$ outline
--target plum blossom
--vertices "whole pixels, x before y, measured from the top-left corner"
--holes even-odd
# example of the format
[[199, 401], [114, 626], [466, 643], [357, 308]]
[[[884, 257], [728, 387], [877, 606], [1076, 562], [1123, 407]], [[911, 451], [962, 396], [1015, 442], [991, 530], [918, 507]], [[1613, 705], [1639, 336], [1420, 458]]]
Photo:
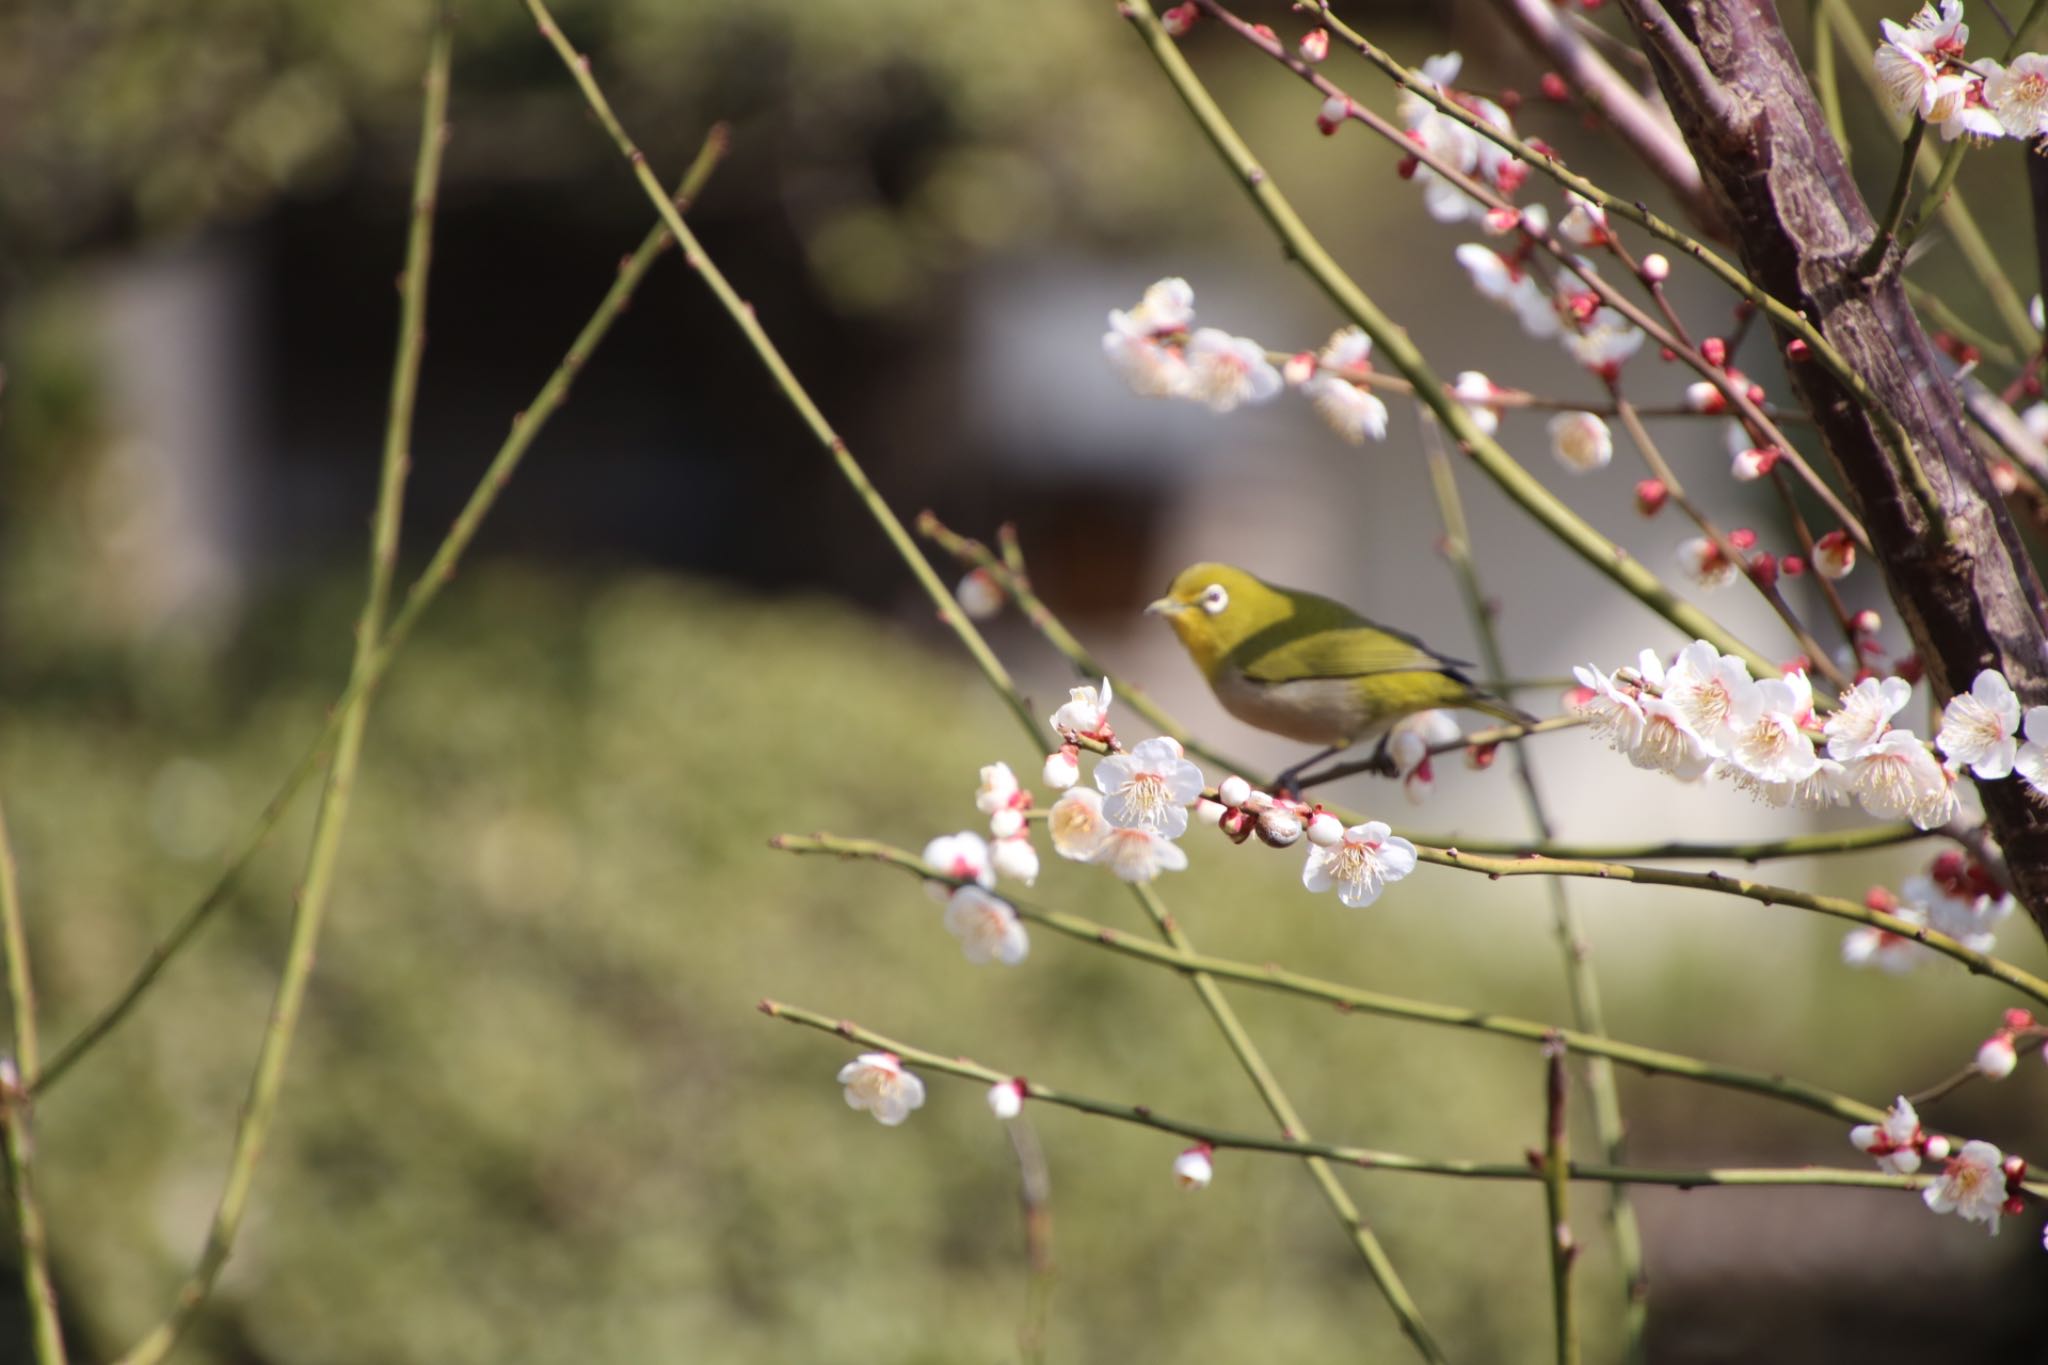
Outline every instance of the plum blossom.
[[1404, 792], [1411, 804], [1420, 804], [1433, 789], [1434, 777], [1432, 748], [1462, 739], [1463, 733], [1455, 718], [1447, 710], [1431, 709], [1404, 718], [1395, 724], [1388, 736], [1388, 752], [1403, 783]]
[[1176, 1183], [1182, 1190], [1199, 1190], [1208, 1188], [1213, 1178], [1212, 1146], [1207, 1143], [1199, 1143], [1177, 1154], [1173, 1166], [1173, 1175]]
[[1990, 1037], [1980, 1046], [1973, 1063], [1977, 1071], [1992, 1080], [2001, 1080], [2010, 1075], [2017, 1065], [2018, 1058], [2012, 1035], [2009, 1031], [2001, 1030]]
[[1109, 679], [1105, 676], [1099, 690], [1092, 686], [1080, 686], [1070, 689], [1069, 698], [1050, 718], [1051, 727], [1064, 737], [1098, 739], [1108, 734], [1108, 719], [1112, 698], [1112, 687]]
[[1905, 879], [1900, 886], [1900, 899], [1925, 911], [1931, 926], [1976, 952], [1991, 952], [1996, 946], [1996, 931], [2013, 910], [2014, 899], [1991, 879], [1980, 866], [1965, 861], [1959, 854], [1950, 853], [1937, 858], [1927, 872]]
[[1188, 856], [1181, 847], [1151, 828], [1105, 825], [1101, 840], [1089, 861], [1106, 867], [1125, 882], [1142, 883], [1155, 879], [1160, 872], [1185, 870]]
[[968, 617], [976, 621], [989, 621], [999, 614], [1007, 599], [991, 575], [984, 569], [978, 567], [969, 571], [956, 586], [954, 596]]
[[1556, 336], [1563, 326], [1550, 296], [1526, 268], [1511, 262], [1490, 247], [1468, 242], [1456, 248], [1455, 257], [1465, 269], [1480, 294], [1516, 314], [1526, 334], [1538, 340]]
[[1739, 571], [1737, 564], [1725, 555], [1711, 539], [1702, 536], [1689, 539], [1681, 543], [1676, 552], [1678, 562], [1690, 578], [1703, 588], [1718, 588], [1726, 586], [1734, 581]]
[[1570, 206], [1557, 225], [1558, 235], [1579, 250], [1587, 250], [1604, 245], [1610, 240], [1606, 212], [1604, 208], [1573, 192], [1567, 192]]
[[1636, 746], [1645, 722], [1645, 716], [1634, 692], [1618, 685], [1614, 677], [1590, 665], [1574, 666], [1574, 675], [1586, 695], [1574, 705], [1575, 711], [1587, 720], [1594, 733], [1607, 741], [1617, 752], [1628, 753]]
[[1853, 569], [1856, 559], [1856, 545], [1844, 530], [1837, 529], [1821, 536], [1814, 543], [1812, 558], [1815, 569], [1823, 577], [1834, 581], [1843, 578]]
[[[949, 877], [978, 884], [985, 889], [995, 885], [995, 874], [987, 843], [981, 836], [970, 831], [962, 831], [957, 834], [935, 838], [927, 844], [922, 854], [923, 862]], [[941, 900], [950, 894], [950, 888], [934, 883], [931, 888]]]
[[1961, 59], [1969, 29], [1961, 21], [1961, 0], [1942, 0], [1938, 12], [1932, 4], [1923, 6], [1907, 28], [1885, 19], [1880, 24], [1885, 41], [1875, 52], [1874, 66], [1887, 105], [1895, 116], [1918, 114], [1934, 123], [1950, 117], [1962, 95], [1965, 76], [1943, 71], [1948, 59]]
[[2027, 53], [2016, 57], [2009, 65], [2002, 66], [1995, 62], [1984, 62], [1985, 75], [1981, 97], [2004, 131], [2014, 138], [2031, 139], [2048, 131], [2048, 57], [2038, 53]]
[[1899, 1096], [1881, 1124], [1864, 1124], [1853, 1127], [1849, 1135], [1852, 1145], [1873, 1158], [1881, 1171], [1910, 1176], [1921, 1166], [1921, 1148], [1924, 1138], [1917, 1112], [1904, 1096]]
[[1185, 332], [1193, 320], [1193, 291], [1184, 279], [1170, 278], [1153, 283], [1146, 291], [1142, 301], [1129, 311], [1113, 310], [1108, 314], [1108, 329], [1102, 337], [1103, 352], [1113, 367], [1141, 397], [1174, 397], [1186, 393], [1191, 377], [1180, 347], [1165, 339]]
[[1865, 678], [1840, 696], [1840, 708], [1826, 719], [1823, 729], [1829, 755], [1834, 759], [1848, 761], [1869, 750], [1890, 730], [1890, 720], [1910, 701], [1911, 685], [1904, 678], [1890, 677], [1885, 679]]
[[1000, 898], [974, 886], [957, 888], [949, 900], [943, 919], [945, 928], [961, 942], [963, 953], [969, 962], [979, 964], [995, 961], [1008, 965], [1022, 963], [1029, 951], [1028, 936], [1013, 907]]
[[1578, 362], [1597, 373], [1612, 373], [1639, 349], [1644, 339], [1644, 333], [1613, 308], [1602, 305], [1578, 331], [1564, 335], [1564, 345]]
[[1482, 372], [1467, 370], [1457, 374], [1452, 391], [1453, 395], [1466, 410], [1475, 426], [1489, 437], [1497, 432], [1500, 418], [1500, 411], [1496, 400], [1500, 392]]
[[[1873, 926], [1866, 925], [1850, 930], [1844, 937], [1841, 947], [1842, 962], [1852, 967], [1875, 966], [1890, 974], [1904, 974], [1932, 958], [1930, 951], [1910, 937]], [[1887, 908], [1895, 918], [1915, 928], [1924, 928], [1928, 925], [1925, 911], [1913, 906], [1898, 904], [1884, 892], [1882, 905], [1872, 908]]]
[[1908, 731], [1894, 729], [1886, 731], [1878, 740], [1845, 762], [1847, 789], [1867, 813], [1882, 819], [1909, 819], [1919, 828], [1932, 829], [1953, 819], [1958, 805], [1949, 773], [1937, 762], [1923, 741]]
[[1375, 903], [1387, 885], [1408, 876], [1418, 863], [1415, 847], [1409, 840], [1393, 835], [1385, 822], [1371, 821], [1345, 829], [1342, 839], [1332, 846], [1312, 845], [1303, 873], [1303, 885], [1313, 893], [1337, 887], [1339, 900], [1349, 908], [1362, 908]]
[[1053, 804], [1048, 817], [1049, 833], [1055, 852], [1064, 859], [1086, 862], [1094, 859], [1111, 827], [1103, 812], [1103, 796], [1095, 790], [1077, 786], [1066, 791]]
[[1929, 1209], [1937, 1213], [1955, 1213], [1966, 1220], [1988, 1222], [1990, 1234], [1995, 1235], [2007, 1198], [2003, 1153], [1995, 1145], [1979, 1140], [1964, 1143], [1960, 1151], [1950, 1158], [1940, 1179], [1923, 1190], [1923, 1199]]
[[1584, 474], [1603, 468], [1610, 463], [1613, 451], [1612, 437], [1606, 423], [1595, 413], [1581, 411], [1560, 413], [1552, 417], [1548, 425], [1552, 453], [1561, 465], [1573, 473]]
[[1284, 385], [1279, 372], [1267, 359], [1264, 348], [1254, 340], [1230, 335], [1212, 327], [1196, 330], [1186, 349], [1187, 380], [1181, 394], [1207, 404], [1215, 413], [1228, 413], [1241, 405], [1263, 403], [1278, 394]]
[[1801, 728], [1811, 714], [1811, 688], [1804, 671], [1796, 671], [1782, 678], [1761, 680], [1738, 698], [1732, 722], [1734, 737], [1727, 756], [1753, 777], [1765, 783], [1797, 783], [1813, 775], [1820, 762], [1812, 741]]
[[849, 1107], [870, 1112], [884, 1126], [900, 1125], [911, 1112], [924, 1105], [925, 1088], [920, 1078], [904, 1069], [899, 1058], [893, 1052], [862, 1053], [855, 1061], [847, 1063], [838, 1074]]
[[1181, 837], [1188, 825], [1188, 808], [1201, 794], [1205, 784], [1199, 767], [1185, 759], [1180, 745], [1168, 737], [1143, 740], [1126, 755], [1112, 755], [1098, 762], [1093, 779], [1104, 796], [1102, 812], [1113, 825], [1151, 829], [1169, 839]]
[[2048, 707], [2031, 707], [2025, 714], [2023, 729], [2025, 743], [2020, 746], [2015, 756], [2014, 767], [2019, 776], [2037, 792], [2048, 794]]
[[2021, 718], [2019, 702], [2002, 673], [1988, 668], [1977, 675], [1969, 693], [1953, 696], [1945, 708], [1935, 743], [1954, 764], [1968, 767], [1981, 779], [1996, 780], [2013, 773]]
[[1366, 439], [1384, 440], [1388, 418], [1387, 405], [1363, 386], [1335, 371], [1355, 371], [1369, 369], [1370, 339], [1360, 328], [1350, 327], [1335, 333], [1318, 357], [1320, 368], [1300, 384], [1300, 391], [1326, 423], [1344, 439], [1354, 445], [1363, 444]]
[[1028, 834], [1020, 830], [1017, 834], [996, 839], [992, 846], [991, 859], [996, 872], [1002, 877], [1017, 881], [1028, 887], [1034, 885], [1040, 870], [1039, 855]]
[[1664, 673], [1662, 699], [1676, 709], [1699, 737], [1706, 751], [1718, 757], [1724, 755], [1734, 740], [1734, 721], [1739, 703], [1755, 686], [1745, 663], [1736, 656], [1719, 654], [1708, 641], [1695, 641], [1680, 652], [1672, 667]]

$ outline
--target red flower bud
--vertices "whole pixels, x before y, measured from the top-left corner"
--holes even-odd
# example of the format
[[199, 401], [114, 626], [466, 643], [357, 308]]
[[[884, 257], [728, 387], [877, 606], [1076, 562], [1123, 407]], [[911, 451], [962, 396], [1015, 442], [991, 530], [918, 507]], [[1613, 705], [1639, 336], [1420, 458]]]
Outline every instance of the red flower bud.
[[1701, 354], [1708, 364], [1718, 368], [1726, 366], [1729, 351], [1725, 339], [1716, 336], [1704, 339], [1700, 345]]
[[1668, 487], [1659, 479], [1643, 479], [1636, 484], [1635, 493], [1637, 510], [1645, 517], [1654, 516], [1665, 504], [1669, 496]]
[[1540, 78], [1540, 89], [1544, 98], [1553, 102], [1563, 103], [1569, 100], [1571, 91], [1562, 75], [1555, 71], [1545, 71]]

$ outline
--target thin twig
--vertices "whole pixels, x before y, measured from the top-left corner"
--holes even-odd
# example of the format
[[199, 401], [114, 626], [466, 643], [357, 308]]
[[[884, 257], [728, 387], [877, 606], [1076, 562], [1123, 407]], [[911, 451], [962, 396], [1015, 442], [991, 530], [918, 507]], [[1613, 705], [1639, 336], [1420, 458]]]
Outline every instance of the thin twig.
[[[1547, 1221], [1546, 1232], [1552, 1280], [1555, 1352], [1558, 1365], [1576, 1365], [1581, 1358], [1571, 1275], [1579, 1252], [1569, 1227], [1569, 1182], [1568, 1078], [1562, 1045], [1552, 1041], [1544, 1045], [1546, 1118], [1542, 1166]], [[1631, 1355], [1641, 1354], [1640, 1338], [1632, 1336]], [[1612, 1187], [1618, 1195], [1622, 1187], [1619, 1183]], [[1623, 1164], [1610, 1157], [1609, 1165]]]
[[[200, 1256], [166, 1316], [121, 1358], [121, 1365], [151, 1365], [169, 1355], [189, 1320], [207, 1298], [232, 1250], [282, 1089], [284, 1073], [310, 981], [356, 775], [372, 690], [365, 686], [345, 708], [315, 823], [293, 918], [289, 946], [237, 1130], [229, 1170]], [[378, 497], [373, 521], [369, 586], [357, 627], [351, 681], [364, 680], [383, 631], [394, 567], [419, 367], [423, 354], [433, 208], [445, 139], [452, 27], [446, 4], [438, 7], [429, 47], [420, 146], [413, 187], [412, 218], [402, 282], [402, 304]]]
[[[1916, 111], [1904, 139], [1899, 168], [1885, 209], [1878, 223], [1871, 243], [1852, 268], [1851, 275], [1856, 278], [1872, 276], [1885, 261], [1895, 241], [1899, 241], [1921, 146], [1927, 126], [1924, 118]], [[1963, 143], [1958, 143], [1943, 174], [1953, 180], [1953, 165], [1959, 164]], [[1928, 206], [1939, 202], [1936, 193], [1931, 191], [1915, 221], [1925, 218]], [[1912, 241], [1909, 235], [1901, 245], [1901, 260]], [[1937, 181], [1941, 191], [1946, 192], [1946, 182]]]
[[30, 1092], [40, 1068], [36, 1003], [15, 852], [4, 814], [0, 809], [0, 950], [4, 950], [13, 1040], [13, 1057], [0, 1061], [0, 1130], [21, 1255], [21, 1274], [36, 1365], [65, 1365], [67, 1356], [54, 1282], [49, 1266], [46, 1223], [33, 1184], [34, 1141]]

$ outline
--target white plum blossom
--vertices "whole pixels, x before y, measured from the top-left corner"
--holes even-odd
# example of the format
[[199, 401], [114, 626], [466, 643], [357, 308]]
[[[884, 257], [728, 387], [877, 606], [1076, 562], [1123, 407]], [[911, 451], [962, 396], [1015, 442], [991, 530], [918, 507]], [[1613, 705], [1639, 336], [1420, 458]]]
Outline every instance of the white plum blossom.
[[1547, 339], [1558, 334], [1562, 325], [1552, 298], [1528, 270], [1509, 261], [1491, 248], [1481, 244], [1469, 243], [1456, 247], [1455, 258], [1466, 268], [1476, 289], [1484, 296], [1516, 314], [1525, 333], [1535, 339]]
[[1169, 277], [1155, 282], [1147, 288], [1139, 304], [1129, 311], [1113, 310], [1109, 316], [1111, 329], [1135, 335], [1156, 335], [1184, 331], [1191, 327], [1194, 317], [1194, 293], [1187, 280], [1177, 277]]
[[1106, 730], [1112, 698], [1112, 687], [1109, 679], [1105, 677], [1099, 690], [1092, 686], [1078, 686], [1070, 689], [1068, 701], [1059, 707], [1050, 718], [1052, 728], [1064, 736], [1079, 738], [1098, 738]]
[[1765, 783], [1797, 783], [1813, 775], [1820, 763], [1812, 741], [1801, 728], [1811, 713], [1811, 689], [1804, 671], [1796, 671], [1781, 678], [1760, 680], [1739, 698], [1732, 724], [1734, 739], [1727, 756], [1754, 778]]
[[1139, 827], [1122, 827], [1106, 823], [1099, 843], [1090, 861], [1106, 867], [1125, 882], [1142, 883], [1155, 879], [1160, 872], [1185, 870], [1188, 856], [1180, 846], [1152, 829]]
[[999, 762], [980, 768], [980, 782], [976, 797], [976, 809], [986, 815], [1010, 807], [1020, 791], [1020, 786], [1011, 768], [1005, 762]]
[[1904, 678], [1891, 677], [1883, 679], [1866, 678], [1839, 696], [1840, 708], [1827, 719], [1822, 729], [1831, 758], [1845, 761], [1855, 758], [1875, 745], [1890, 728], [1890, 720], [1910, 701], [1911, 685]]
[[962, 609], [970, 619], [977, 621], [991, 620], [999, 614], [1007, 599], [991, 575], [984, 569], [977, 567], [965, 575], [956, 587], [954, 594]]
[[1921, 1164], [1920, 1146], [1924, 1137], [1917, 1113], [1906, 1097], [1900, 1096], [1888, 1111], [1882, 1124], [1863, 1124], [1852, 1127], [1849, 1140], [1859, 1150], [1871, 1156], [1881, 1171], [1904, 1175], [1915, 1174]]
[[[1438, 95], [1448, 95], [1462, 68], [1462, 53], [1454, 51], [1427, 57], [1416, 70], [1422, 82], [1430, 86]], [[1430, 117], [1443, 117], [1427, 99], [1404, 87], [1397, 96], [1396, 114], [1404, 128], [1412, 129]]]
[[[923, 861], [948, 877], [976, 883], [985, 888], [992, 888], [995, 882], [995, 874], [987, 842], [979, 835], [969, 831], [962, 831], [957, 834], [935, 838], [926, 845], [922, 855]], [[950, 888], [934, 883], [931, 890], [942, 900], [950, 894]]]
[[925, 1088], [920, 1078], [904, 1069], [899, 1058], [893, 1052], [862, 1053], [855, 1061], [847, 1063], [837, 1075], [849, 1107], [870, 1112], [884, 1126], [897, 1126], [925, 1102]]
[[1006, 1121], [1018, 1117], [1022, 1111], [1024, 1096], [1024, 1088], [1021, 1081], [1013, 1079], [996, 1083], [986, 1093], [986, 1101], [993, 1116], [999, 1120]]
[[1943, 70], [1950, 58], [1960, 60], [1970, 31], [1961, 21], [1961, 0], [1942, 0], [1938, 11], [1932, 4], [1922, 7], [1907, 28], [1885, 19], [1880, 25], [1885, 41], [1876, 51], [1873, 64], [1887, 105], [1895, 116], [1918, 115], [1937, 123], [1951, 116], [1962, 95], [1965, 76]]
[[1588, 250], [1605, 244], [1609, 239], [1607, 216], [1604, 208], [1573, 192], [1568, 192], [1567, 197], [1571, 205], [1557, 224], [1558, 235], [1579, 250]]
[[1206, 1143], [1200, 1143], [1181, 1152], [1177, 1155], [1173, 1164], [1173, 1174], [1176, 1184], [1183, 1190], [1195, 1190], [1206, 1189], [1213, 1179], [1212, 1147]]
[[1063, 791], [1073, 786], [1079, 777], [1078, 753], [1074, 746], [1065, 745], [1048, 754], [1042, 769], [1041, 776], [1045, 784], [1054, 790]]
[[1997, 1234], [1999, 1219], [2007, 1199], [2004, 1155], [1998, 1147], [1980, 1140], [1971, 1140], [1948, 1160], [1942, 1176], [1923, 1190], [1923, 1199], [1929, 1209], [1937, 1213], [1955, 1213], [1966, 1220], [1988, 1222], [1990, 1234]]
[[991, 858], [995, 871], [1002, 877], [1017, 881], [1028, 887], [1034, 885], [1040, 870], [1040, 861], [1038, 853], [1027, 833], [1021, 831], [1012, 835], [996, 839], [992, 846]]
[[1738, 575], [1738, 566], [1724, 554], [1711, 539], [1703, 536], [1689, 539], [1681, 543], [1676, 553], [1679, 564], [1693, 581], [1703, 588], [1720, 588], [1732, 583]]
[[1822, 577], [1832, 580], [1844, 578], [1854, 568], [1857, 552], [1855, 543], [1846, 532], [1838, 529], [1824, 534], [1814, 542], [1812, 560], [1815, 569]]
[[1201, 328], [1194, 333], [1184, 353], [1188, 374], [1184, 395], [1206, 404], [1216, 413], [1228, 413], [1241, 405], [1263, 403], [1279, 393], [1284, 385], [1278, 370], [1267, 360], [1264, 348], [1255, 340], [1231, 335], [1214, 328]]
[[1199, 767], [1184, 758], [1180, 745], [1167, 737], [1143, 740], [1126, 755], [1111, 755], [1098, 762], [1094, 774], [1095, 785], [1104, 794], [1103, 813], [1113, 825], [1151, 829], [1170, 839], [1180, 837], [1188, 827], [1188, 808], [1201, 794], [1205, 784]]
[[1920, 738], [1905, 730], [1893, 729], [1884, 733], [1876, 742], [1844, 762], [1848, 790], [1867, 813], [1882, 819], [1910, 819], [1918, 828], [1929, 829], [1945, 824], [1954, 817], [1958, 804], [1950, 777]]
[[2010, 914], [2015, 903], [2011, 896], [2001, 891], [1996, 894], [1966, 884], [1959, 886], [1938, 876], [1918, 875], [1905, 879], [1900, 888], [1900, 899], [1925, 911], [1930, 925], [1973, 951], [1988, 953], [1996, 948], [1996, 930]]
[[2017, 55], [2008, 66], [1986, 61], [1982, 98], [2006, 133], [2014, 138], [2031, 139], [2048, 131], [2048, 57], [2038, 53]]
[[1404, 793], [1411, 804], [1421, 804], [1433, 789], [1434, 777], [1432, 749], [1463, 739], [1463, 732], [1451, 713], [1442, 709], [1431, 709], [1408, 716], [1395, 724], [1388, 735], [1388, 752], [1403, 783]]
[[2025, 741], [2017, 751], [2014, 762], [2014, 769], [2023, 780], [2038, 793], [2048, 794], [2048, 707], [2030, 707], [2025, 714], [2022, 731]]
[[1973, 1063], [1977, 1071], [1992, 1080], [2001, 1080], [2009, 1076], [2016, 1067], [2018, 1058], [2012, 1035], [2005, 1031], [2000, 1031], [1989, 1038], [1980, 1046]]
[[1567, 333], [1563, 338], [1565, 346], [1579, 363], [1596, 372], [1607, 373], [1616, 369], [1639, 349], [1644, 340], [1644, 333], [1613, 308], [1602, 305], [1578, 331]]
[[1359, 328], [1351, 326], [1334, 334], [1319, 356], [1320, 368], [1300, 384], [1300, 391], [1326, 423], [1344, 439], [1354, 445], [1385, 439], [1388, 416], [1386, 404], [1366, 388], [1341, 374], [1329, 372], [1369, 370], [1370, 338]]
[[[1873, 926], [1864, 925], [1851, 930], [1844, 937], [1841, 947], [1842, 961], [1852, 967], [1875, 966], [1891, 974], [1903, 974], [1931, 959], [1931, 952], [1912, 938]], [[1897, 919], [1915, 928], [1926, 928], [1927, 917], [1924, 911], [1910, 905], [1895, 905], [1889, 912]]]
[[1160, 338], [1179, 335], [1192, 319], [1192, 291], [1182, 279], [1159, 280], [1147, 290], [1144, 300], [1131, 311], [1113, 310], [1108, 315], [1109, 328], [1102, 336], [1102, 350], [1113, 368], [1140, 397], [1177, 397], [1186, 393], [1191, 378], [1180, 347]]
[[1756, 687], [1744, 662], [1736, 656], [1719, 654], [1708, 641], [1696, 641], [1684, 648], [1663, 678], [1662, 697], [1683, 716], [1709, 753], [1723, 757], [1734, 740], [1734, 723], [1739, 704]]
[[1103, 796], [1095, 790], [1076, 786], [1063, 793], [1052, 806], [1048, 818], [1048, 830], [1055, 852], [1064, 859], [1086, 862], [1094, 859], [1111, 827], [1103, 812]]
[[1935, 743], [1954, 764], [1968, 767], [1981, 779], [1994, 780], [2009, 776], [2013, 772], [2021, 718], [2019, 702], [2002, 673], [1988, 668], [1977, 675], [1969, 693], [1953, 696], [1945, 708]]
[[969, 962], [979, 964], [995, 961], [1008, 965], [1022, 963], [1029, 951], [1028, 936], [1013, 907], [1000, 898], [973, 886], [962, 886], [949, 899], [943, 919], [945, 928], [961, 942], [963, 953]]
[[1368, 907], [1379, 898], [1386, 886], [1411, 874], [1417, 863], [1416, 847], [1407, 839], [1392, 835], [1385, 822], [1371, 821], [1347, 828], [1336, 845], [1312, 845], [1303, 873], [1303, 885], [1313, 893], [1337, 887], [1340, 902], [1351, 908]]
[[1483, 433], [1490, 436], [1497, 433], [1500, 417], [1497, 399], [1500, 392], [1483, 372], [1467, 370], [1457, 374], [1452, 390], [1453, 395], [1466, 410], [1475, 426]]
[[1575, 711], [1587, 720], [1595, 734], [1606, 740], [1616, 752], [1630, 753], [1639, 741], [1646, 718], [1635, 694], [1617, 684], [1613, 676], [1590, 665], [1574, 666], [1574, 676], [1588, 695], [1574, 706]]
[[1561, 465], [1573, 473], [1584, 474], [1603, 468], [1610, 463], [1613, 451], [1612, 437], [1606, 423], [1595, 413], [1578, 411], [1560, 413], [1552, 417], [1548, 425], [1552, 453]]

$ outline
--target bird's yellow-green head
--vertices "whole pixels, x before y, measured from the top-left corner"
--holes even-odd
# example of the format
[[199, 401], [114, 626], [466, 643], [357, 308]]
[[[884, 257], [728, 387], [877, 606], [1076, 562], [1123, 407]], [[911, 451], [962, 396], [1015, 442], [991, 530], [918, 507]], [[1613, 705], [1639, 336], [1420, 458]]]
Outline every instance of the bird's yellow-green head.
[[1165, 618], [1204, 674], [1211, 674], [1222, 659], [1243, 642], [1293, 615], [1295, 606], [1287, 594], [1272, 587], [1243, 569], [1213, 561], [1192, 565], [1175, 577], [1166, 595], [1148, 605], [1147, 611]]

